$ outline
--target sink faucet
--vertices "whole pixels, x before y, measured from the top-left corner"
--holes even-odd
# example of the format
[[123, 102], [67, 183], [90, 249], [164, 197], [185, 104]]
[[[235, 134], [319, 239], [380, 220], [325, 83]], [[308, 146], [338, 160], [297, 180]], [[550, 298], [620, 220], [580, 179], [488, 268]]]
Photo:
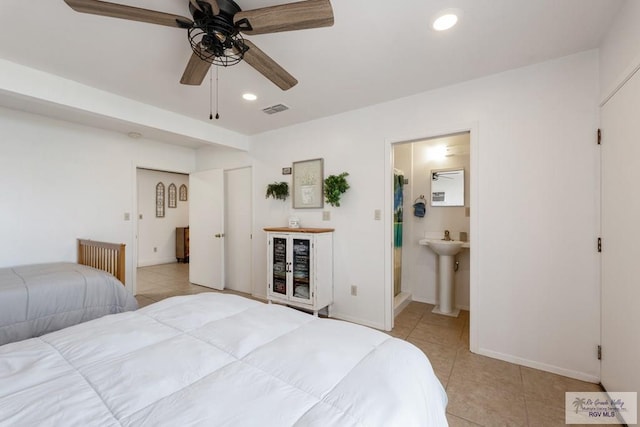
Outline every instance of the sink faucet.
[[444, 233], [444, 238], [441, 240], [447, 241], [451, 241], [452, 239], [450, 237], [450, 232], [449, 230], [445, 230]]

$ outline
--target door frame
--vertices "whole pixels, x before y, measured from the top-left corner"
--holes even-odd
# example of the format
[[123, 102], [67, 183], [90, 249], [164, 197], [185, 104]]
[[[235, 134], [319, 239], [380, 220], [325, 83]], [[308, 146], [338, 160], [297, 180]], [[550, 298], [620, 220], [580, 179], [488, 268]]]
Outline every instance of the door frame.
[[395, 144], [409, 143], [464, 132], [470, 132], [470, 162], [471, 166], [470, 181], [470, 238], [472, 247], [470, 249], [470, 350], [477, 354], [479, 346], [478, 341], [480, 326], [480, 316], [478, 303], [480, 290], [479, 269], [479, 249], [482, 237], [479, 233], [479, 214], [480, 210], [479, 195], [479, 122], [468, 122], [464, 123], [445, 125], [439, 128], [427, 129], [417, 135], [408, 135], [389, 138], [385, 138], [384, 169], [385, 180], [384, 185], [384, 276], [384, 326], [385, 330], [392, 330], [394, 323], [393, 267], [393, 148]]

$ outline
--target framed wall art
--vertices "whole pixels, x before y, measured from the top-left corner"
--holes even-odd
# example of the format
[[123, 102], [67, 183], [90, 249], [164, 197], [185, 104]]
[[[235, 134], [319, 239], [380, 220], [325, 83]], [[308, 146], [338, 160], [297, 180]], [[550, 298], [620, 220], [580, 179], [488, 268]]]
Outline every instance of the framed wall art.
[[188, 199], [188, 190], [186, 185], [184, 184], [182, 184], [179, 189], [179, 200], [182, 201], [187, 201]]
[[294, 209], [317, 208], [322, 208], [324, 204], [323, 183], [323, 158], [294, 162], [292, 170], [293, 174], [293, 190], [292, 203]]
[[165, 187], [163, 183], [159, 182], [156, 186], [156, 217], [161, 218], [165, 216]]
[[177, 206], [177, 188], [175, 184], [171, 183], [168, 188], [168, 207], [171, 208], [176, 208]]

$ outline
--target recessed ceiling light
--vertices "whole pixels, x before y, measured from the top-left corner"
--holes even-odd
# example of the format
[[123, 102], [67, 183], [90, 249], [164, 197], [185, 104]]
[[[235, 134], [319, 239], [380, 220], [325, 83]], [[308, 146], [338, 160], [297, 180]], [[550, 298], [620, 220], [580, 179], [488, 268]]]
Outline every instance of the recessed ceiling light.
[[142, 136], [142, 134], [138, 132], [132, 131], [130, 132], [127, 133], [127, 134], [130, 138], [137, 139], [141, 138]]
[[246, 93], [242, 95], [243, 99], [244, 99], [248, 101], [255, 101], [257, 98], [258, 97], [254, 94], [250, 93]]
[[444, 31], [449, 29], [456, 25], [458, 22], [462, 13], [462, 12], [456, 9], [446, 9], [448, 10], [441, 11], [433, 22], [432, 25], [433, 29], [437, 31]]

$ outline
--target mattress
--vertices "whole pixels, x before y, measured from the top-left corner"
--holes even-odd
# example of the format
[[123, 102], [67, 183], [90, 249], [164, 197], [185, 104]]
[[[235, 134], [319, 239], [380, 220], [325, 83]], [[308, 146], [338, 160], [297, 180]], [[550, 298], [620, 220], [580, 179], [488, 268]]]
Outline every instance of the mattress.
[[50, 263], [46, 264], [29, 265], [0, 269], [0, 345], [37, 336], [79, 323], [109, 314], [138, 309], [135, 299], [117, 279], [109, 273], [87, 266], [71, 263]]
[[320, 319], [284, 306], [263, 303], [229, 294], [205, 293], [167, 299], [136, 311], [107, 316], [35, 338], [0, 347], [0, 425], [131, 426], [446, 426], [446, 395], [428, 360], [421, 351], [409, 343], [368, 328], [332, 319]]

